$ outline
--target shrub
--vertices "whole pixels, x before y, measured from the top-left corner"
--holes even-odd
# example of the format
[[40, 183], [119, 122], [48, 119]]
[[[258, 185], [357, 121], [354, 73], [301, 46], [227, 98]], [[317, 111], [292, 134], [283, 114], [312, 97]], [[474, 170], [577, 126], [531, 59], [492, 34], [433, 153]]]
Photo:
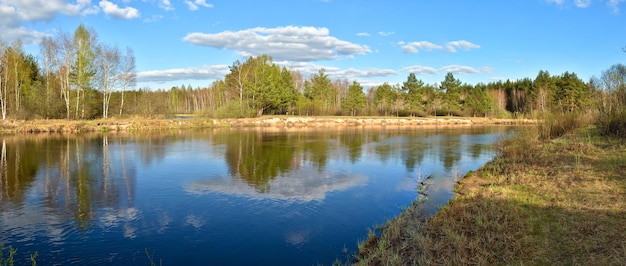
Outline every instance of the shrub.
[[235, 101], [230, 101], [223, 106], [217, 109], [216, 114], [216, 118], [243, 118], [256, 117], [257, 113], [257, 110], [246, 106], [242, 106], [241, 102]]
[[606, 112], [599, 115], [596, 121], [596, 125], [600, 131], [601, 134], [607, 136], [612, 136], [626, 138], [626, 110], [616, 110], [611, 112]]
[[548, 140], [560, 137], [571, 131], [581, 127], [585, 125], [586, 123], [585, 119], [582, 114], [576, 113], [564, 113], [560, 114], [544, 113], [543, 116], [543, 120], [538, 126], [538, 136], [540, 140]]

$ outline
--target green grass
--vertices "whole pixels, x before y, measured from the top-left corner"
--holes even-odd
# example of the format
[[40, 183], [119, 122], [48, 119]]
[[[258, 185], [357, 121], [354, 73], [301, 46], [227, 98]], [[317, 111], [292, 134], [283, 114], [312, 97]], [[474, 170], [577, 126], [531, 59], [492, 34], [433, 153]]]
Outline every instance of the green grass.
[[[24, 265], [18, 261], [14, 260], [16, 255], [18, 250], [17, 249], [10, 246], [6, 250], [8, 253], [5, 258], [5, 251], [4, 245], [0, 245], [0, 266], [12, 266], [16, 264], [19, 265]], [[31, 253], [29, 259], [32, 266], [34, 266], [37, 264], [36, 259], [38, 255], [38, 252], [36, 252], [32, 254]]]

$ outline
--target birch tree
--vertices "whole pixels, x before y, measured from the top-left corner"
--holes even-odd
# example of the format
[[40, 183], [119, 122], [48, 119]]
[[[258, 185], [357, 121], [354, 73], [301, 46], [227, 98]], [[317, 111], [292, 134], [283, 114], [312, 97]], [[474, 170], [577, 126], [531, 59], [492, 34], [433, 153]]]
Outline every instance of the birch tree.
[[7, 66], [7, 72], [12, 71], [11, 79], [6, 79], [7, 86], [9, 81], [12, 81], [13, 92], [15, 112], [16, 114], [20, 112], [21, 95], [19, 85], [20, 87], [20, 79], [19, 75], [22, 62], [22, 43], [19, 39], [12, 44], [7, 51], [7, 54], [9, 63]]
[[103, 94], [102, 105], [102, 112], [103, 118], [108, 118], [108, 112], [112, 93], [115, 89], [119, 82], [120, 72], [120, 51], [116, 47], [105, 45], [99, 45], [97, 49], [96, 58], [96, 78], [98, 89]]
[[56, 60], [59, 60], [56, 64], [59, 65], [58, 74], [57, 74], [60, 78], [60, 84], [61, 96], [65, 104], [66, 118], [69, 119], [71, 114], [70, 103], [71, 92], [70, 79], [70, 73], [71, 67], [75, 57], [74, 47], [74, 43], [69, 35], [61, 32], [58, 37], [57, 42], [60, 48], [60, 59], [57, 56]]
[[72, 67], [70, 75], [72, 79], [72, 83], [76, 89], [76, 117], [85, 118], [85, 90], [90, 88], [92, 80], [95, 74], [95, 53], [94, 49], [96, 44], [96, 36], [94, 32], [89, 30], [82, 24], [74, 32], [73, 44], [74, 44], [76, 54], [74, 63]]
[[124, 92], [129, 88], [133, 88], [136, 84], [136, 76], [137, 78], [135, 67], [135, 59], [133, 51], [131, 48], [127, 47], [126, 55], [124, 56], [122, 64], [122, 71], [119, 79], [120, 83], [121, 95], [120, 109], [119, 113], [120, 117], [123, 113], [124, 103]]
[[[42, 56], [43, 64], [43, 70], [45, 78], [45, 89], [46, 93], [45, 97], [46, 101], [46, 106], [50, 106], [52, 94], [51, 91], [51, 84], [52, 76], [58, 64], [58, 60], [57, 58], [59, 51], [59, 44], [54, 40], [50, 37], [44, 37], [40, 44], [40, 51]], [[46, 114], [50, 116], [49, 111], [46, 111]]]
[[[6, 45], [0, 38], [0, 106], [2, 114], [2, 119], [5, 121], [7, 113], [6, 115], [7, 110], [6, 105], [7, 97], [6, 84], [5, 86], [6, 80], [6, 74], [3, 78], [3, 73], [6, 73], [6, 65], [7, 65], [4, 59], [5, 57]], [[4, 83], [2, 82], [5, 81]]]

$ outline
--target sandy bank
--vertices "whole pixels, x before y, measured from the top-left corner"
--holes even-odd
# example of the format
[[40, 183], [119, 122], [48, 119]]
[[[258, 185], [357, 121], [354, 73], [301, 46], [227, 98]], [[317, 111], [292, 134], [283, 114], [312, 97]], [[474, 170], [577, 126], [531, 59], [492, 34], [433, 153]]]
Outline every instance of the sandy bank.
[[302, 128], [331, 128], [354, 127], [409, 127], [454, 125], [459, 126], [484, 125], [506, 125], [535, 123], [533, 120], [510, 119], [474, 118], [446, 117], [414, 118], [408, 117], [399, 118], [395, 117], [311, 117], [289, 116], [266, 116], [257, 118], [231, 119], [216, 119], [196, 117], [176, 117], [169, 119], [148, 119], [144, 118], [122, 119], [74, 120], [6, 120], [0, 121], [0, 133], [67, 133], [125, 131], [139, 131], [202, 128], [273, 128], [282, 129], [289, 128], [293, 129]]

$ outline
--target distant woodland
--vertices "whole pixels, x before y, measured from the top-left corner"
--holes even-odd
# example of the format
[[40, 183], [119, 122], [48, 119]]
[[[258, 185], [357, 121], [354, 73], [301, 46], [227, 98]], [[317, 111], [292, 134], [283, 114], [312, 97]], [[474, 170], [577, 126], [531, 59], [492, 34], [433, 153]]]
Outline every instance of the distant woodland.
[[426, 84], [411, 73], [402, 84], [386, 84], [366, 89], [356, 81], [330, 79], [323, 68], [307, 79], [299, 73], [275, 64], [270, 55], [263, 55], [232, 63], [229, 74], [207, 87], [175, 86], [168, 90], [160, 89], [136, 88], [135, 59], [131, 48], [122, 49], [100, 42], [95, 31], [80, 24], [73, 33], [59, 33], [55, 36], [45, 38], [40, 42], [40, 55], [25, 54], [20, 40], [10, 44], [0, 41], [0, 103], [2, 119], [88, 119], [133, 116], [156, 116], [176, 114], [200, 114], [208, 117], [225, 118], [251, 117], [270, 114], [279, 115], [321, 116], [325, 115], [364, 116], [477, 116], [505, 118], [516, 117], [536, 117], [543, 113], [572, 113], [624, 115], [626, 67], [620, 64], [614, 65], [588, 81], [581, 80], [573, 71], [555, 75], [542, 70], [533, 78], [474, 84], [466, 84], [450, 73], [438, 84]]

